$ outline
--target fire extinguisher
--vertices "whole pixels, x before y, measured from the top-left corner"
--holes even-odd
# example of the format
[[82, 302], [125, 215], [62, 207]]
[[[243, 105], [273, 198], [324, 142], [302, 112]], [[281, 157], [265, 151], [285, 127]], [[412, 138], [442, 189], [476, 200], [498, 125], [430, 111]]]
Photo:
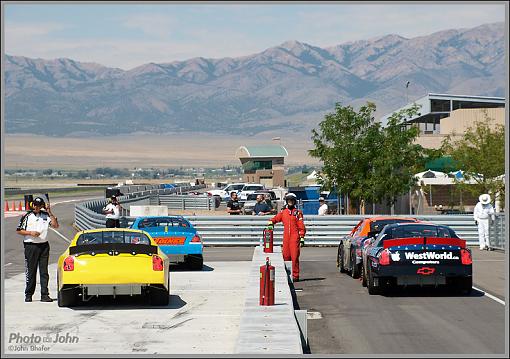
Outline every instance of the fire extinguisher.
[[263, 234], [263, 251], [266, 253], [273, 253], [273, 230], [268, 229], [264, 229]]
[[271, 265], [269, 261], [269, 257], [266, 258], [266, 263], [260, 267], [260, 305], [269, 306], [274, 305], [274, 299], [275, 289], [274, 285], [275, 279], [275, 267]]

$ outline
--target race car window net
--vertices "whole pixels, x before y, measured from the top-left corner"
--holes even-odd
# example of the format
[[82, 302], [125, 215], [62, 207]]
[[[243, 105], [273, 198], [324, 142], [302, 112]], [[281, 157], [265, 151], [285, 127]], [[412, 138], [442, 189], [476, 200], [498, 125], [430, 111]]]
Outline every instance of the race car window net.
[[142, 245], [127, 243], [104, 243], [100, 244], [89, 245], [91, 244], [79, 245], [73, 246], [69, 248], [69, 254], [77, 256], [85, 254], [95, 255], [98, 254], [102, 254], [117, 255], [123, 253], [135, 255], [144, 254], [152, 256], [158, 254], [158, 247], [151, 245]]
[[84, 233], [77, 239], [76, 246], [86, 246], [104, 244], [122, 244], [145, 245], [151, 245], [150, 239], [143, 233], [132, 232], [122, 231], [101, 231], [99, 232]]
[[414, 220], [408, 219], [410, 220], [402, 219], [388, 219], [386, 220], [381, 220], [375, 221], [370, 223], [370, 232], [380, 232], [385, 226], [389, 224], [400, 223], [405, 223], [414, 222]]
[[418, 225], [406, 225], [395, 227], [390, 230], [385, 237], [385, 239], [400, 238], [409, 238], [428, 237], [451, 238], [458, 238], [454, 231], [450, 229], [445, 227], [433, 226], [427, 226], [416, 224]]
[[172, 219], [164, 218], [146, 218], [141, 221], [138, 225], [138, 229], [147, 228], [155, 228], [176, 227], [187, 228], [191, 227], [188, 221], [184, 219], [178, 218], [170, 218]]

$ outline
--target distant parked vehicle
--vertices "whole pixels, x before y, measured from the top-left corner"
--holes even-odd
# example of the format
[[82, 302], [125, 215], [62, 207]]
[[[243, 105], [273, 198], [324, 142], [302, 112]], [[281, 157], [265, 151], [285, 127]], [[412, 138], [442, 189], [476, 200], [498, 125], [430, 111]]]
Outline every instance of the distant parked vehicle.
[[253, 193], [257, 191], [265, 190], [265, 186], [261, 184], [246, 184], [238, 194], [240, 202], [241, 201], [246, 201], [248, 195]]
[[225, 187], [221, 189], [212, 189], [207, 192], [208, 196], [215, 196], [219, 197], [221, 201], [227, 201], [230, 199], [230, 195], [233, 191], [237, 192], [241, 191], [246, 184], [247, 183], [232, 183], [234, 184], [230, 184]]

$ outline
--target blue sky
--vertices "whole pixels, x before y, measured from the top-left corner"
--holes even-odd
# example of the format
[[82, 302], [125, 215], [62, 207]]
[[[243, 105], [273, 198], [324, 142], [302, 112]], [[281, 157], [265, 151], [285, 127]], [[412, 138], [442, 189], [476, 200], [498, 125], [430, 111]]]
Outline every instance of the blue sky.
[[4, 16], [5, 50], [7, 54], [50, 59], [64, 57], [86, 62], [95, 62], [107, 66], [128, 69], [150, 62], [161, 63], [187, 59], [194, 57], [235, 57], [259, 52], [288, 40], [295, 40], [323, 47], [336, 45], [345, 42], [371, 38], [393, 33], [409, 38], [428, 34], [445, 29], [473, 27], [485, 23], [505, 21], [505, 6], [501, 4], [490, 5], [458, 4], [445, 5], [435, 4], [282, 4], [179, 4], [161, 3], [152, 5], [120, 4], [115, 5], [99, 4], [45, 4], [4, 4]]

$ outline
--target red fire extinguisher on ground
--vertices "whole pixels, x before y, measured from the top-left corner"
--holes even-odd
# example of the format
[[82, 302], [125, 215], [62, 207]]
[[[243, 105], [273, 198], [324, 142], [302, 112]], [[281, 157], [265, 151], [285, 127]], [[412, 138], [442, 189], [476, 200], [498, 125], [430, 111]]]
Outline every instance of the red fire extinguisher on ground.
[[273, 230], [268, 229], [264, 229], [263, 234], [263, 251], [266, 253], [273, 253]]
[[269, 257], [266, 258], [266, 263], [260, 267], [260, 305], [269, 306], [274, 305], [274, 300], [275, 288], [274, 284], [275, 280], [275, 267], [271, 265], [269, 261]]

